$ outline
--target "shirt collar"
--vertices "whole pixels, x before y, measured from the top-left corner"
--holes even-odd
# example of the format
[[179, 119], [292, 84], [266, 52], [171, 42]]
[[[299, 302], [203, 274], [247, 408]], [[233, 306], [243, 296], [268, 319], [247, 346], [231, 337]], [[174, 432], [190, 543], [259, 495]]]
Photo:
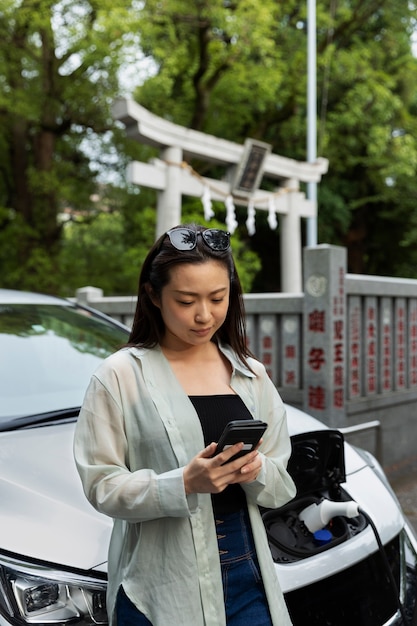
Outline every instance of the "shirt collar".
[[[238, 373], [250, 378], [255, 378], [256, 376], [237, 356], [229, 345], [218, 342], [218, 346], [220, 350], [232, 365], [233, 373]], [[151, 349], [135, 347], [128, 348], [133, 355], [140, 359], [149, 355], [154, 351], [156, 351], [162, 355], [163, 355], [162, 351], [159, 345], [158, 345]]]

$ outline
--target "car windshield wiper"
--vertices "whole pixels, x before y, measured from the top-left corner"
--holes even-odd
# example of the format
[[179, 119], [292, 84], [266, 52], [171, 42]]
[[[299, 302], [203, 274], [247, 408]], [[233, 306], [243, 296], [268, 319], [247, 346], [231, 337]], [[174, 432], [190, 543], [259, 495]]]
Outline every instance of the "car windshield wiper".
[[47, 412], [39, 414], [20, 416], [22, 417], [12, 418], [4, 422], [0, 423], [0, 432], [10, 431], [15, 430], [40, 426], [46, 426], [55, 423], [70, 422], [76, 420], [80, 411], [80, 407], [74, 407], [65, 409]]

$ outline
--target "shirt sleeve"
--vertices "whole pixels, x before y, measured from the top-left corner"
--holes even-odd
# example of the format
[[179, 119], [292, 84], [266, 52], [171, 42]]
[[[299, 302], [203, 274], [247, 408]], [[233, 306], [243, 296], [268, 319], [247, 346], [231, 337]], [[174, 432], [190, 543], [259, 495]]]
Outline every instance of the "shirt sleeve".
[[291, 441], [289, 436], [285, 406], [277, 390], [263, 368], [259, 373], [256, 380], [258, 398], [259, 414], [258, 418], [268, 422], [268, 427], [263, 437], [263, 441], [259, 450], [262, 456], [262, 468], [255, 481], [242, 484], [248, 499], [263, 507], [270, 508], [277, 508], [284, 505], [295, 496], [296, 490], [294, 482], [286, 469], [291, 452]]
[[[111, 392], [94, 375], [87, 390], [75, 430], [74, 447], [74, 456], [86, 497], [96, 510], [113, 518], [119, 518], [133, 523], [166, 517], [190, 517], [197, 507], [197, 496], [194, 494], [186, 495], [183, 480], [183, 468], [174, 467], [169, 471], [158, 473], [153, 469], [145, 467], [134, 471], [130, 471], [128, 457], [129, 445], [127, 439], [123, 413], [116, 389]], [[169, 446], [168, 439], [165, 446]]]

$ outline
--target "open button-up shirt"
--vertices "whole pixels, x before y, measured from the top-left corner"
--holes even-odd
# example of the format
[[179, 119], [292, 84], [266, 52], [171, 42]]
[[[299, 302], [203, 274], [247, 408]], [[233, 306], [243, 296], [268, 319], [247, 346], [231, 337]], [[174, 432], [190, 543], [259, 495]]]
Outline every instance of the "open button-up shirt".
[[[94, 507], [114, 520], [109, 550], [108, 612], [111, 626], [117, 625], [114, 610], [117, 592], [120, 584], [138, 609], [144, 613], [154, 626], [178, 625], [185, 626], [225, 626], [223, 593], [217, 541], [210, 494], [186, 494], [183, 481], [183, 467], [205, 446], [199, 418], [190, 400], [177, 380], [161, 349], [156, 349], [124, 348], [103, 361], [91, 379], [76, 427], [74, 446], [75, 458], [86, 496]], [[269, 423], [261, 445], [262, 469], [256, 480], [242, 486], [245, 491], [258, 558], [274, 626], [287, 626], [291, 624], [279, 585], [258, 506], [277, 509], [295, 496], [295, 485], [285, 469], [291, 452], [284, 404], [261, 363], [253, 359], [249, 360], [253, 372], [247, 369], [227, 346], [219, 346], [232, 365], [231, 388], [240, 396], [255, 419], [261, 419]]]

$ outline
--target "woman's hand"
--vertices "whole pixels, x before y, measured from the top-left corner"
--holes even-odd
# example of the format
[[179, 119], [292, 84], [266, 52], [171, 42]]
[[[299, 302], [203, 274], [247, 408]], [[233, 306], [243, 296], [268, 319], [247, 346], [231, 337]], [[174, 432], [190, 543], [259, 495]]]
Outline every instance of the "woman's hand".
[[261, 442], [254, 450], [235, 460], [228, 462], [233, 456], [242, 450], [244, 443], [237, 443], [213, 457], [216, 447], [216, 443], [212, 443], [198, 454], [185, 466], [183, 475], [186, 494], [197, 493], [220, 493], [230, 484], [251, 482], [257, 478], [262, 466], [262, 460], [257, 450]]

